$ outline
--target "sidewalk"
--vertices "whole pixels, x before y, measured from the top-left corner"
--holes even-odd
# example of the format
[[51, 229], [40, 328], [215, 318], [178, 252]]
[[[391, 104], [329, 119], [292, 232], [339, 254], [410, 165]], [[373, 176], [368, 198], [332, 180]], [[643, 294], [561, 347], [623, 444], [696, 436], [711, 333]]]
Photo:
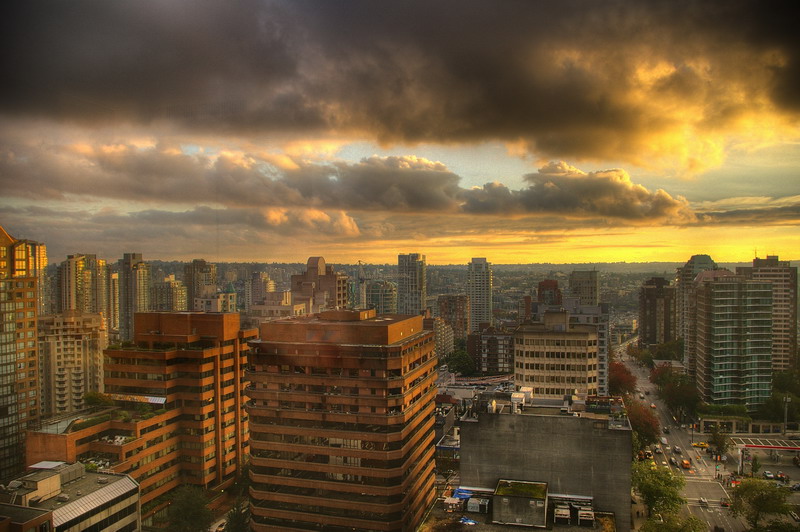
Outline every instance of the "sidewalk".
[[631, 516], [631, 531], [634, 532], [639, 530], [642, 525], [647, 521], [647, 509], [644, 503], [640, 501], [640, 498], [636, 495], [632, 495]]

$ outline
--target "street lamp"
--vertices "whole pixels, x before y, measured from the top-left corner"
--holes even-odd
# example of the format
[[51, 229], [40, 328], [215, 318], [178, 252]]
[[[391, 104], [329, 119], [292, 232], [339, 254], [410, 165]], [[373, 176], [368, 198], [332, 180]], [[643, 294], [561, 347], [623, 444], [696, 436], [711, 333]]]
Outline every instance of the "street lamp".
[[783, 400], [784, 404], [784, 415], [783, 434], [785, 438], [786, 436], [787, 431], [788, 411], [788, 406], [791, 401], [791, 398], [787, 395], [788, 396], [784, 396]]

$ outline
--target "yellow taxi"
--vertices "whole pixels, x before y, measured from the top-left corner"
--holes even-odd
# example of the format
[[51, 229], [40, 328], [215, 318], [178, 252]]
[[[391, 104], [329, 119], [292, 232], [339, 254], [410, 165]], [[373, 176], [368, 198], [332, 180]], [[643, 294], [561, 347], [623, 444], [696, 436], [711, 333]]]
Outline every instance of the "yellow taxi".
[[693, 447], [702, 448], [704, 449], [709, 447], [708, 443], [706, 442], [695, 442], [691, 444]]

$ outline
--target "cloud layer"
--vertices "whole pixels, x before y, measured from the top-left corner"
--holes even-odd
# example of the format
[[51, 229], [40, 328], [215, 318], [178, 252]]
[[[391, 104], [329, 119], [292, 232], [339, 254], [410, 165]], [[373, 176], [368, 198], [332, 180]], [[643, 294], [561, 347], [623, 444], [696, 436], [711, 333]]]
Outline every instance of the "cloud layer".
[[[187, 1], [80, 1], [51, 3], [25, 2], [3, 21], [4, 46], [0, 112], [19, 117], [45, 117], [89, 124], [126, 122], [199, 131], [254, 133], [336, 134], [391, 143], [471, 143], [494, 139], [515, 144], [539, 157], [578, 160], [617, 160], [641, 166], [672, 167], [689, 173], [720, 164], [729, 140], [754, 143], [796, 136], [800, 96], [800, 49], [795, 28], [779, 7], [769, 2], [523, 2], [350, 2], [346, 3], [245, 1], [232, 4]], [[770, 123], [768, 132], [756, 124]]]

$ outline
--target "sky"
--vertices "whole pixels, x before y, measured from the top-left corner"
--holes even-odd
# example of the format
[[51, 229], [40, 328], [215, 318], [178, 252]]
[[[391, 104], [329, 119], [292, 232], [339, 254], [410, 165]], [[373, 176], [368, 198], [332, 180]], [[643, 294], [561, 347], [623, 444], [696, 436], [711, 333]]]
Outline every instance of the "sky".
[[728, 1], [513, 1], [290, 1], [72, 0], [68, 2], [17, 2], [1, 20], [3, 82], [0, 86], [0, 224], [13, 236], [45, 242], [51, 263], [74, 253], [95, 253], [113, 262], [125, 252], [143, 252], [145, 259], [278, 262], [300, 262], [319, 254], [332, 263], [394, 263], [398, 253], [423, 252], [430, 264], [464, 263], [477, 256], [494, 263], [679, 262], [704, 252], [719, 262], [738, 262], [769, 254], [800, 260], [800, 35], [783, 3]]

